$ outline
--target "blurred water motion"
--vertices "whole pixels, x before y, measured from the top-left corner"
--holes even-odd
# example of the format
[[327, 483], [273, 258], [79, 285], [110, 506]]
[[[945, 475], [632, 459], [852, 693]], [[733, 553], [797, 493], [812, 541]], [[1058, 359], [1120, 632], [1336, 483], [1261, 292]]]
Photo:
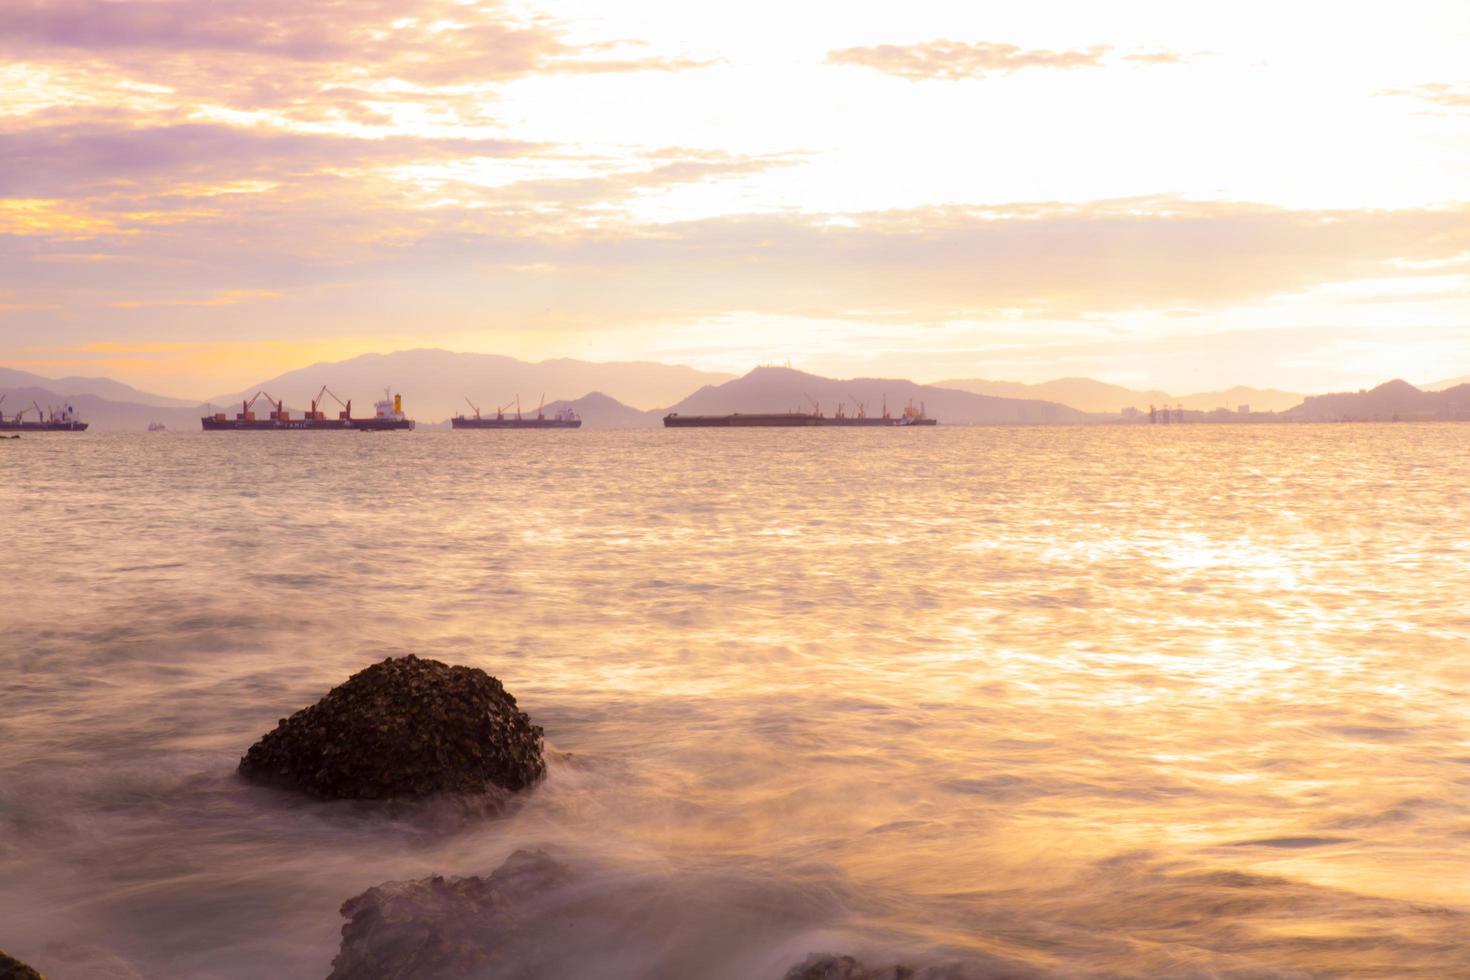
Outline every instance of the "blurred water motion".
[[[590, 976], [773, 976], [817, 949], [1060, 975], [1445, 977], [1470, 973], [1470, 718], [1465, 711], [1470, 630], [1470, 428], [1361, 426], [630, 432], [61, 436], [29, 440], [6, 456], [0, 578], [0, 945], [53, 977], [325, 977], [337, 946], [340, 902], [385, 879], [488, 872], [518, 846], [542, 846], [583, 866], [580, 941], [558, 934], [558, 954]], [[482, 667], [505, 681], [554, 748], [549, 779], [505, 819], [469, 822], [427, 807], [385, 813], [311, 801], [238, 782], [233, 767], [253, 739], [361, 666], [406, 652]]]

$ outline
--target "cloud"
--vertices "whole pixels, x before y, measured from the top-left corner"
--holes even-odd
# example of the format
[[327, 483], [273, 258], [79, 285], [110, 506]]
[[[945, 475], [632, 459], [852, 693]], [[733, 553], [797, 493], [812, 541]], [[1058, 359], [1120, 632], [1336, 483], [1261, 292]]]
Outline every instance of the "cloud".
[[0, 131], [0, 195], [13, 197], [80, 196], [130, 183], [141, 186], [156, 178], [174, 186], [181, 181], [235, 181], [245, 179], [289, 179], [321, 172], [429, 160], [533, 155], [546, 149], [545, 145], [510, 140], [430, 138], [403, 135], [369, 138], [239, 127], [213, 123], [175, 123], [149, 126], [145, 120], [104, 119], [51, 126], [43, 125]]
[[232, 306], [241, 304], [280, 299], [281, 293], [268, 290], [252, 289], [232, 289], [220, 291], [209, 297], [191, 299], [183, 298], [148, 300], [116, 300], [109, 304], [113, 308], [128, 309], [169, 306], [202, 307]]
[[863, 66], [912, 80], [931, 79], [953, 80], [982, 77], [989, 73], [1008, 73], [1030, 68], [1068, 69], [1100, 66], [1108, 48], [1103, 46], [1057, 51], [1041, 49], [1026, 50], [1012, 44], [984, 42], [969, 43], [946, 40], [938, 40], [910, 45], [882, 45], [834, 50], [827, 55], [828, 63]]
[[1181, 64], [1186, 60], [1180, 52], [1161, 50], [1159, 51], [1144, 51], [1127, 54], [1123, 56], [1123, 60], [1152, 65]]
[[1444, 83], [1423, 84], [1411, 90], [1398, 90], [1391, 94], [1406, 95], [1449, 109], [1470, 109], [1470, 85], [1456, 85]]
[[[534, 206], [404, 213], [358, 208], [335, 198], [303, 201], [298, 211], [261, 218], [259, 206], [233, 202], [197, 229], [173, 224], [127, 240], [124, 260], [88, 266], [87, 287], [109, 303], [137, 296], [180, 306], [197, 304], [201, 289], [278, 291], [293, 296], [327, 288], [343, 317], [361, 304], [365, 315], [392, 318], [392, 304], [439, 304], [447, 321], [478, 308], [497, 321], [570, 329], [601, 329], [683, 321], [743, 312], [911, 325], [952, 321], [1085, 320], [1089, 317], [1184, 309], [1208, 312], [1298, 294], [1335, 282], [1421, 278], [1470, 246], [1470, 207], [1364, 212], [1295, 210], [1237, 203], [1148, 198], [1087, 203], [925, 208], [840, 215], [729, 215], [696, 221], [650, 224], [625, 218], [589, 221], [575, 209], [560, 217]], [[86, 301], [63, 265], [31, 263], [17, 248], [1, 281], [25, 293], [25, 302]], [[276, 301], [274, 320], [289, 316], [290, 298]]]
[[76, 104], [97, 104], [102, 94], [178, 109], [223, 108], [238, 112], [266, 112], [281, 120], [367, 125], [388, 125], [395, 110], [483, 124], [495, 85], [537, 74], [681, 71], [706, 63], [677, 56], [652, 56], [634, 39], [572, 44], [556, 22], [517, 14], [500, 2], [463, 3], [449, 0], [15, 0], [0, 17], [0, 53], [25, 72], [46, 78], [64, 99]]

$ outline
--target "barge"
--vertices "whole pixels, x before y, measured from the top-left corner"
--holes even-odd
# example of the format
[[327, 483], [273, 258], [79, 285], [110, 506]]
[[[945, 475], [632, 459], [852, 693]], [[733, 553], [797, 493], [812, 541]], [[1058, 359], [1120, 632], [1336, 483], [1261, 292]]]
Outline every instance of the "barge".
[[681, 415], [672, 412], [663, 419], [664, 426], [670, 428], [695, 427], [873, 427], [936, 426], [938, 420], [927, 417], [923, 405], [915, 407], [911, 401], [898, 417], [890, 416], [886, 408], [880, 416], [867, 416], [860, 404], [857, 415], [846, 415], [841, 407], [830, 417], [822, 414], [819, 404], [815, 406], [813, 412], [757, 413], [734, 413], [727, 415]]
[[[479, 408], [466, 397], [466, 401], [474, 412], [473, 416], [457, 415], [450, 420], [452, 429], [578, 429], [583, 422], [574, 410], [562, 409], [549, 418], [544, 415], [544, 395], [534, 418], [523, 417], [520, 410], [518, 395], [514, 402], [497, 409], [494, 418], [482, 417]], [[513, 416], [505, 414], [513, 403], [517, 409]]]

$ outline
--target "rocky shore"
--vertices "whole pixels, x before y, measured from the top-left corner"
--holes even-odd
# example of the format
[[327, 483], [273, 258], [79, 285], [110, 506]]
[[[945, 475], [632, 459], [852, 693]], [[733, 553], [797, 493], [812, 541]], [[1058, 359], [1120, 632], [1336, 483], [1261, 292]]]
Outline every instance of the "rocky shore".
[[[324, 799], [415, 800], [442, 793], [460, 797], [515, 793], [531, 786], [546, 775], [543, 735], [497, 679], [480, 670], [411, 656], [384, 660], [355, 674], [316, 703], [293, 714], [249, 748], [239, 764], [239, 774], [253, 781], [300, 790]], [[328, 980], [438, 980], [497, 976], [507, 969], [526, 969], [535, 961], [551, 969], [559, 954], [542, 946], [547, 916], [587, 941], [599, 929], [565, 894], [590, 887], [567, 864], [543, 850], [517, 850], [488, 876], [444, 877], [385, 882], [347, 900], [340, 908], [346, 922]], [[785, 973], [784, 980], [951, 980], [959, 974], [898, 966], [870, 968], [851, 956], [814, 954]], [[0, 953], [0, 980], [31, 980], [39, 975]], [[636, 909], [657, 897], [630, 894], [622, 896]], [[615, 946], [620, 937], [610, 934], [593, 946]]]

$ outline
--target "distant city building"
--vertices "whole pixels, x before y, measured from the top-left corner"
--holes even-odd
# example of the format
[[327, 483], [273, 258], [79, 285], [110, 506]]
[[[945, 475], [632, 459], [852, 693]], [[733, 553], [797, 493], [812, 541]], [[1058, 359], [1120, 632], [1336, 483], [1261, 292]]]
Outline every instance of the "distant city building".
[[1142, 413], [1141, 410], [1133, 406], [1129, 406], [1124, 408], [1123, 408], [1121, 413], [1124, 418], [1135, 418], [1140, 417]]
[[1237, 407], [1237, 413], [1243, 415], [1250, 414], [1251, 409], [1249, 404], [1242, 404]]

